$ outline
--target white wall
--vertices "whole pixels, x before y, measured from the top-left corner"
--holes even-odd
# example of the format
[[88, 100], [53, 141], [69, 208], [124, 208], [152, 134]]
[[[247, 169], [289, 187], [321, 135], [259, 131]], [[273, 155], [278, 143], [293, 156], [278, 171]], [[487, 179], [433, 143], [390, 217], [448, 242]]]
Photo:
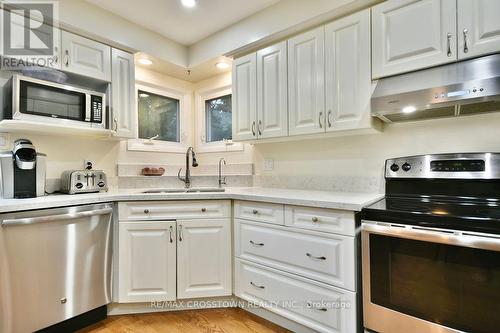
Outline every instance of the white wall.
[[90, 37], [94, 37], [104, 42], [114, 45], [121, 45], [129, 49], [146, 53], [168, 62], [184, 67], [188, 67], [188, 51], [186, 47], [155, 32], [147, 29], [112, 13], [104, 10], [83, 0], [65, 0], [59, 2], [59, 18], [61, 27]]
[[[272, 176], [277, 175], [302, 176], [315, 176], [319, 175], [334, 176], [381, 177], [385, 159], [393, 157], [432, 153], [463, 152], [500, 152], [500, 113], [489, 114], [447, 119], [431, 120], [402, 124], [393, 124], [386, 127], [384, 133], [315, 140], [306, 140], [293, 142], [254, 145], [256, 175]], [[265, 159], [274, 159], [274, 171], [263, 171], [263, 163]]]

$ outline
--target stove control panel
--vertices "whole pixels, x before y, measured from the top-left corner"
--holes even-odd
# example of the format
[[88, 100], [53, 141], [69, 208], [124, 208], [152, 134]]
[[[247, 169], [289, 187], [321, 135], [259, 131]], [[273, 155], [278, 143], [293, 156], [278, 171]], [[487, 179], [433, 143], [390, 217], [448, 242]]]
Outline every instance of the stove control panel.
[[436, 154], [412, 156], [390, 159], [386, 160], [385, 175], [386, 178], [408, 178], [453, 179], [500, 179], [500, 153], [463, 153], [461, 154]]

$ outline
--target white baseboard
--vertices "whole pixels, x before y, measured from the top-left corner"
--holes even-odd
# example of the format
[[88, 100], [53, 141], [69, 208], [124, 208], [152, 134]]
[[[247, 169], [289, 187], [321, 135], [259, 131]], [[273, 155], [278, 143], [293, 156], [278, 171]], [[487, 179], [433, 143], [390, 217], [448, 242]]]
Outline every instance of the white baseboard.
[[238, 307], [238, 302], [240, 301], [237, 297], [231, 296], [219, 297], [181, 300], [160, 302], [134, 303], [114, 303], [108, 304], [108, 315], [112, 316], [115, 315], [121, 315], [143, 313], [148, 313], [185, 310], [192, 310], [212, 308], [223, 308]]

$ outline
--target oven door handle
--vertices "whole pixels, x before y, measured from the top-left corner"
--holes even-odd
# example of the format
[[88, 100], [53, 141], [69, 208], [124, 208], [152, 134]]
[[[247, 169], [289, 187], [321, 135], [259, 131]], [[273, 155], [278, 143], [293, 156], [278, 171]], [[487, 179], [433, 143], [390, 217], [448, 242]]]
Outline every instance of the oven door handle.
[[426, 242], [453, 245], [465, 247], [496, 251], [500, 252], [500, 236], [471, 233], [464, 231], [443, 230], [437, 229], [414, 226], [396, 225], [383, 225], [372, 223], [363, 223], [362, 228], [363, 234], [376, 234], [400, 238], [422, 241]]

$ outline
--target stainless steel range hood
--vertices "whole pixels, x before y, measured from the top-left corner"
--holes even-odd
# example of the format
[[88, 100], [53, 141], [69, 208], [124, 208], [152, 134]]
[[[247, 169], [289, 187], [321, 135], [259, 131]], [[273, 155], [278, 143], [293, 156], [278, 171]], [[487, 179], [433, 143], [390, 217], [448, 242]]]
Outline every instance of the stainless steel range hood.
[[500, 53], [475, 59], [450, 64], [411, 73], [380, 79], [377, 84], [371, 99], [372, 115], [378, 117], [387, 122], [398, 122], [432, 118], [449, 117], [496, 111], [500, 111]]

